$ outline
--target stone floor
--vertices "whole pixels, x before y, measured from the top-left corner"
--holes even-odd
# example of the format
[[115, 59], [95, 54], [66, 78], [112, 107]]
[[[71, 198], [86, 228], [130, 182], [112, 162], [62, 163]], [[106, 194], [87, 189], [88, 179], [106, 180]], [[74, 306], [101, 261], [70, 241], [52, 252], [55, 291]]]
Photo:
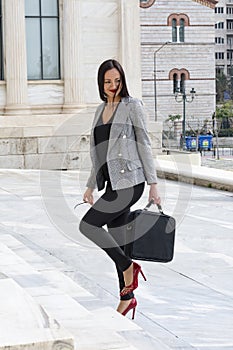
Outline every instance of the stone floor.
[[[167, 264], [143, 262], [141, 264], [148, 280], [146, 283], [141, 279], [136, 294], [138, 305], [135, 321], [130, 321], [130, 315], [124, 317], [114, 311], [118, 302], [118, 292], [116, 274], [113, 264], [104, 253], [81, 235], [78, 231], [78, 222], [89, 207], [85, 204], [73, 210], [74, 205], [81, 200], [87, 174], [74, 171], [61, 172], [55, 171], [0, 170], [0, 210], [1, 214], [0, 233], [0, 330], [0, 350], [29, 350], [33, 349], [50, 350], [69, 350], [74, 348], [80, 350], [103, 350], [107, 349], [142, 350], [233, 350], [233, 197], [232, 193], [165, 180], [159, 180], [164, 212], [173, 215], [177, 222], [175, 253], [173, 261]], [[134, 208], [142, 208], [147, 204], [148, 188]], [[31, 334], [41, 345], [32, 343]], [[24, 323], [19, 327], [22, 319]]]

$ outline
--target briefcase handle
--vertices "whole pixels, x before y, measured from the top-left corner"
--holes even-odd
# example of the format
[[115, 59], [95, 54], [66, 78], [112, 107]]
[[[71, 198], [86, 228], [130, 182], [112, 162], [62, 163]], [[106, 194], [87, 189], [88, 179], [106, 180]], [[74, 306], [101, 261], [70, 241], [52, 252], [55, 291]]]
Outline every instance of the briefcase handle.
[[[146, 211], [149, 209], [152, 204], [155, 204], [153, 199], [149, 201], [149, 202], [144, 209]], [[164, 214], [162, 208], [163, 207], [159, 204], [156, 204], [158, 209], [161, 214]]]

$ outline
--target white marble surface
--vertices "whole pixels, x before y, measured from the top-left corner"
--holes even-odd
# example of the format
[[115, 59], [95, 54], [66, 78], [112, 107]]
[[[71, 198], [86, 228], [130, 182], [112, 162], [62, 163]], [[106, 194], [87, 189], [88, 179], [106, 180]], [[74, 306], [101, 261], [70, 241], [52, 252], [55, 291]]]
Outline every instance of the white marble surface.
[[[107, 349], [186, 350], [233, 350], [233, 229], [233, 206], [232, 193], [186, 185], [182, 183], [159, 180], [164, 210], [177, 218], [177, 230], [174, 260], [168, 264], [162, 264], [141, 262], [148, 280], [145, 284], [142, 280], [136, 293], [138, 301], [138, 308], [134, 323], [113, 311], [118, 301], [116, 273], [113, 265], [105, 254], [83, 238], [77, 231], [78, 221], [88, 208], [85, 204], [75, 214], [72, 207], [82, 198], [81, 194], [84, 188], [84, 178], [74, 171], [60, 173], [48, 171], [17, 171], [1, 170], [0, 175], [0, 209], [1, 213], [0, 252], [0, 283], [8, 276], [13, 279], [44, 308], [48, 314], [74, 335], [77, 348], [99, 350]], [[147, 203], [147, 189], [136, 207], [141, 207]]]
[[1, 327], [0, 338], [0, 349], [40, 349], [49, 350], [60, 346], [61, 350], [73, 350], [73, 342], [72, 335], [59, 325], [55, 320], [50, 317], [40, 305], [13, 280], [9, 278], [0, 279], [0, 323]]

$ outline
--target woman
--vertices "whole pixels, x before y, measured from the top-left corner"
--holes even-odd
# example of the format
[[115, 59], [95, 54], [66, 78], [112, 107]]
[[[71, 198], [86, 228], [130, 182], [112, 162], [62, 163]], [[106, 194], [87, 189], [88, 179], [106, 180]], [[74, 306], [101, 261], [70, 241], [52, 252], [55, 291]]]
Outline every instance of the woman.
[[[116, 265], [119, 280], [120, 292], [120, 302], [116, 310], [125, 316], [129, 310], [133, 309], [133, 319], [137, 303], [133, 291], [138, 287], [138, 276], [139, 272], [144, 276], [140, 265], [134, 262], [124, 253], [125, 239], [125, 231], [124, 227], [127, 223], [131, 206], [137, 202], [144, 192], [145, 180], [150, 187], [149, 194], [149, 201], [153, 199], [155, 204], [161, 204], [157, 189], [157, 178], [154, 166], [150, 142], [145, 125], [145, 114], [141, 101], [131, 97], [128, 92], [124, 71], [120, 64], [116, 60], [110, 59], [101, 64], [98, 71], [98, 84], [100, 97], [103, 101], [96, 111], [93, 123], [90, 141], [90, 153], [93, 166], [87, 184], [87, 188], [83, 196], [83, 200], [92, 206], [82, 219], [80, 225], [80, 231], [87, 237], [94, 242], [106, 252]], [[94, 204], [93, 192], [96, 187], [99, 191], [105, 189], [104, 193]], [[107, 231], [102, 227], [107, 225]]]

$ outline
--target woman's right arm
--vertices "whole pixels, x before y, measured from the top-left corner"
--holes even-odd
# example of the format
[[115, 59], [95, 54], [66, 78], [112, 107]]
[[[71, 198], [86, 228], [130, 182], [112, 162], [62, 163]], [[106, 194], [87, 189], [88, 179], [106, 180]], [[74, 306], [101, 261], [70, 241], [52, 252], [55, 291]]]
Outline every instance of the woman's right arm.
[[94, 200], [93, 193], [94, 189], [92, 188], [87, 188], [83, 196], [83, 200], [88, 203], [92, 205], [94, 204]]
[[96, 187], [96, 178], [95, 174], [94, 167], [92, 167], [91, 172], [86, 185], [87, 187], [87, 188], [83, 196], [83, 200], [88, 203], [92, 205], [93, 205], [94, 201], [93, 194], [93, 192]]

